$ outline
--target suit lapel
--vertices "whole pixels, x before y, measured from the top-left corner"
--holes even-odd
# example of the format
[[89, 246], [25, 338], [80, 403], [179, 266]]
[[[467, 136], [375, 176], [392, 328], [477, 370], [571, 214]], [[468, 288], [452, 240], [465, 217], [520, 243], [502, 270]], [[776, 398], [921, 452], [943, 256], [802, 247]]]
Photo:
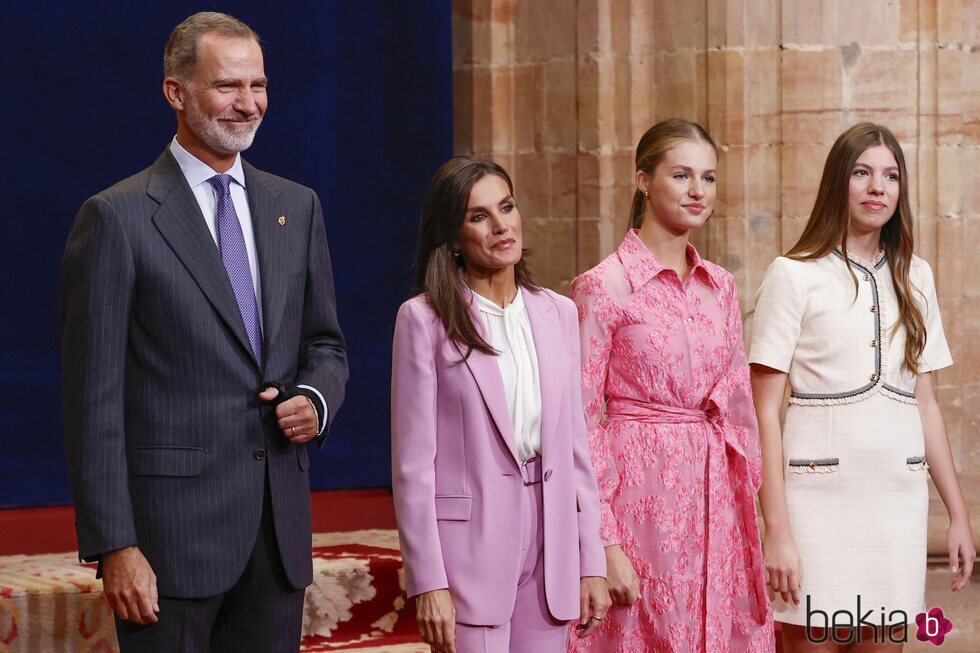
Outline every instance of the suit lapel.
[[152, 166], [146, 192], [160, 204], [152, 219], [160, 233], [190, 274], [249, 356], [253, 357], [244, 325], [227, 272], [220, 258], [220, 253], [208, 228], [197, 201], [168, 148]]
[[[286, 273], [282, 265], [287, 261], [289, 217], [280, 212], [279, 199], [279, 189], [263, 174], [247, 163], [243, 161], [247, 190], [258, 257], [262, 300], [263, 334], [267, 354], [281, 321], [286, 298]], [[280, 217], [287, 218], [283, 224], [278, 223]]]
[[568, 349], [561, 332], [561, 326], [555, 302], [543, 291], [538, 292], [526, 291], [524, 295], [525, 309], [529, 317], [538, 362], [541, 400], [541, 445], [542, 457], [547, 455], [557, 429], [563, 381], [567, 374], [567, 362], [562, 358], [567, 358]]
[[[466, 359], [466, 363], [474, 378], [490, 414], [504, 443], [510, 452], [516, 464], [521, 463], [516, 446], [516, 441], [509, 414], [502, 378], [496, 356], [492, 356], [474, 349]], [[472, 291], [463, 284], [463, 298], [468, 302], [471, 319], [481, 337], [485, 340], [487, 336], [482, 317], [476, 303], [472, 297]]]

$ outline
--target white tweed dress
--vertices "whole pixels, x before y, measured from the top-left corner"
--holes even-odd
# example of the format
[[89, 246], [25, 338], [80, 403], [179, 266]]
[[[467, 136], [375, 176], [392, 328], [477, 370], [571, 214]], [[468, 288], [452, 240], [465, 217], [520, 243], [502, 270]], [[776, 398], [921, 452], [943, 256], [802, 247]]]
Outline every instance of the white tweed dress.
[[[839, 250], [816, 260], [800, 261], [779, 257], [772, 263], [759, 290], [753, 319], [749, 360], [788, 373], [791, 393], [783, 427], [785, 490], [792, 532], [801, 555], [803, 586], [800, 606], [774, 598], [774, 618], [784, 623], [807, 625], [807, 610], [848, 611], [858, 624], [857, 601], [860, 596], [861, 614], [871, 610], [871, 623], [911, 621], [923, 608], [926, 556], [928, 491], [923, 432], [915, 396], [915, 379], [904, 366], [905, 329], [893, 330], [899, 309], [890, 270], [883, 257], [871, 263], [849, 256], [858, 291]], [[913, 256], [909, 277], [926, 323], [927, 343], [919, 362], [920, 374], [952, 365], [940, 317], [932, 271], [925, 261]]]

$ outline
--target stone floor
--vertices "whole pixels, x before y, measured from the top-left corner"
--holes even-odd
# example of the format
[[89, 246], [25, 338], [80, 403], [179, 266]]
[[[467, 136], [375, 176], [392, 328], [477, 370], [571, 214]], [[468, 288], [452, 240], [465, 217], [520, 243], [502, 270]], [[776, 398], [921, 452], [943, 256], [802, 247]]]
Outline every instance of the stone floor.
[[906, 653], [977, 653], [980, 649], [980, 569], [975, 572], [971, 581], [960, 593], [950, 592], [951, 575], [945, 562], [930, 564], [927, 574], [926, 605], [928, 609], [939, 606], [943, 611], [945, 616], [953, 622], [953, 629], [941, 646], [937, 647], [928, 642], [917, 642], [911, 634], [911, 642], [905, 648]]

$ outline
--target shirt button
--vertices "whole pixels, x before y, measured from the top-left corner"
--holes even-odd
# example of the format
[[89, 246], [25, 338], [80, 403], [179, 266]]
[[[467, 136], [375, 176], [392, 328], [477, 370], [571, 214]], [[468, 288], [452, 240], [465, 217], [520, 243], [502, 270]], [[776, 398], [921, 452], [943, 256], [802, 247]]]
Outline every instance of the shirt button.
[[870, 276], [868, 274], [864, 274], [864, 279], [865, 281], [869, 281], [870, 280]]
[[694, 318], [692, 317], [688, 317], [688, 321], [689, 323], [693, 323], [694, 322]]
[[874, 348], [878, 345], [877, 344], [876, 340], [872, 340], [869, 345], [873, 348]]
[[263, 449], [256, 449], [253, 455], [256, 461], [263, 461], [266, 457], [266, 451]]
[[869, 310], [871, 311], [869, 312], [875, 313], [877, 309], [878, 308], [874, 305], [872, 305]]
[[876, 380], [876, 376], [875, 374], [871, 374], [869, 377], [869, 380], [873, 382], [874, 381]]

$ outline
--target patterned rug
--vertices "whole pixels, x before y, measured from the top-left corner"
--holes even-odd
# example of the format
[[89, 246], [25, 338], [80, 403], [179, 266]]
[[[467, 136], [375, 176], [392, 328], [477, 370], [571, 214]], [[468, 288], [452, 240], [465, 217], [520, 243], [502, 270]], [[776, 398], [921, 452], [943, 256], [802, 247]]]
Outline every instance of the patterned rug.
[[[337, 651], [357, 651], [361, 653], [421, 653], [429, 651], [418, 638], [413, 612], [406, 604], [397, 532], [390, 529], [314, 534], [314, 583], [307, 591], [304, 611], [302, 653], [323, 653]], [[101, 581], [95, 579], [94, 566], [77, 563], [77, 553], [0, 556], [0, 653], [117, 653], [111, 613], [102, 593]]]

